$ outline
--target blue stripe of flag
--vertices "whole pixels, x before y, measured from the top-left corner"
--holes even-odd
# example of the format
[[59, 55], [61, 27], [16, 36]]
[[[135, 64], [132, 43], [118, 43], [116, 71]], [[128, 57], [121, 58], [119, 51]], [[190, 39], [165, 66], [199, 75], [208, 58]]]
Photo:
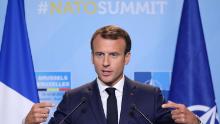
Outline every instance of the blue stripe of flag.
[[7, 12], [6, 15], [4, 28], [2, 41], [0, 55], [0, 81], [4, 83], [8, 86], [21, 94], [30, 100], [34, 102], [38, 102], [39, 100], [37, 89], [36, 82], [33, 65], [32, 61], [32, 57], [29, 42], [25, 18], [24, 1], [25, 0], [8, 0]]

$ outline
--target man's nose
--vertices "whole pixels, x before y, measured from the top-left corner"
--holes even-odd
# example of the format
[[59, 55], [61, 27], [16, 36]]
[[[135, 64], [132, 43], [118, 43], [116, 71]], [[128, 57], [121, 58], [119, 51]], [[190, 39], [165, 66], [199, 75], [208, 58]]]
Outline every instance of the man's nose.
[[106, 67], [110, 65], [109, 56], [107, 55], [105, 55], [103, 62], [103, 66]]

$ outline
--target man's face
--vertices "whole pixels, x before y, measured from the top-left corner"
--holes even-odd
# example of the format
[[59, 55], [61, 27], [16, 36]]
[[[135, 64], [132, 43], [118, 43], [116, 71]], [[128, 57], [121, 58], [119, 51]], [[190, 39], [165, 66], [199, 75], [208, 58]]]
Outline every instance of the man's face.
[[99, 34], [93, 41], [93, 46], [92, 61], [94, 65], [96, 72], [100, 80], [104, 82], [107, 85], [112, 86], [115, 84], [122, 78], [123, 74], [124, 66], [129, 63], [130, 57], [130, 53], [124, 54], [126, 44], [124, 40], [120, 38], [116, 40], [106, 39], [102, 38]]

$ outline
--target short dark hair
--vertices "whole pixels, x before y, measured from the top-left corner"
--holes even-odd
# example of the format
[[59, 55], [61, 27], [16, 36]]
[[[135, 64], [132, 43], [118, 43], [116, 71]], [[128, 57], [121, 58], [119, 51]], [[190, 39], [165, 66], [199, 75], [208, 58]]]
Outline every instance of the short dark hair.
[[125, 51], [125, 54], [129, 52], [130, 52], [131, 48], [131, 40], [129, 34], [123, 29], [117, 26], [111, 25], [107, 25], [109, 26], [105, 26], [97, 30], [96, 31], [93, 35], [90, 43], [92, 52], [93, 52], [94, 48], [93, 50], [93, 42], [95, 38], [99, 35], [103, 38], [105, 39], [109, 39], [116, 40], [120, 38], [124, 39], [126, 44], [126, 47], [124, 53]]

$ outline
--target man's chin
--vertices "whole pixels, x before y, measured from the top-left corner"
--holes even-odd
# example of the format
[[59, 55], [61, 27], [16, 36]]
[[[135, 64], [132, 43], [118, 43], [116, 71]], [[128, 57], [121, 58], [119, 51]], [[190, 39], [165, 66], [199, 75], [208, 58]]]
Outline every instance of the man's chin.
[[112, 83], [112, 79], [108, 78], [104, 77], [106, 78], [103, 78], [99, 79], [105, 84], [109, 86], [112, 86], [113, 82]]

